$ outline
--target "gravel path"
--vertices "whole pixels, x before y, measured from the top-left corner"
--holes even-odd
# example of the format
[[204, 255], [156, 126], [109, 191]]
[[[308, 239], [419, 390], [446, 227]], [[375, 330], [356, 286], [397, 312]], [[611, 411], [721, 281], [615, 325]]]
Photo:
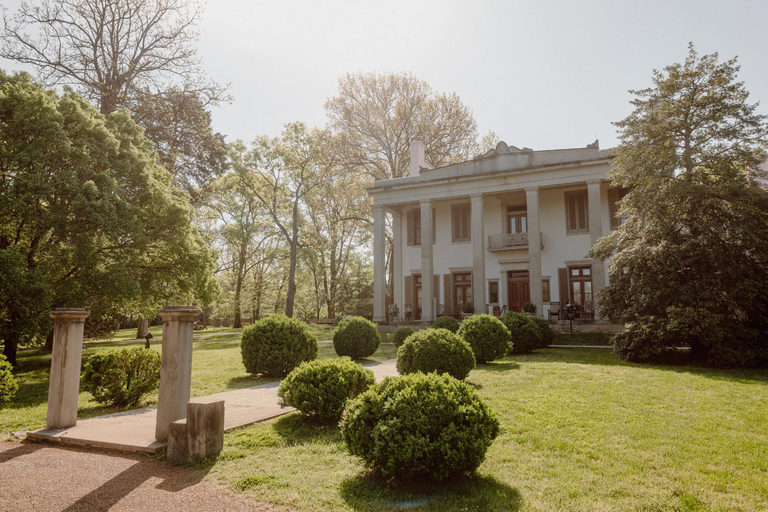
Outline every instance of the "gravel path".
[[91, 451], [32, 443], [0, 442], [0, 511], [148, 511], [152, 510], [173, 511], [246, 511], [269, 512], [287, 510], [280, 507], [254, 501], [212, 482], [203, 480], [205, 473], [185, 467], [172, 466], [164, 462], [144, 457], [119, 453]]

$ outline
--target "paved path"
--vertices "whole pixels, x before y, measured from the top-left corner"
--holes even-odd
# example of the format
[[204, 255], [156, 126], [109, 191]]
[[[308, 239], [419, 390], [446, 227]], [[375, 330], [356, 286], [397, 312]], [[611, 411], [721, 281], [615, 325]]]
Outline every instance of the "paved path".
[[[76, 426], [66, 429], [44, 429], [27, 433], [27, 438], [78, 446], [91, 446], [106, 449], [151, 453], [155, 453], [167, 444], [155, 440], [156, 407], [152, 407], [107, 415], [78, 421]], [[268, 384], [240, 389], [192, 399], [193, 402], [225, 401], [225, 430], [229, 430], [256, 422], [263, 421], [293, 411], [291, 407], [281, 408], [278, 404], [278, 393], [279, 381]], [[397, 375], [396, 360], [392, 360], [364, 365], [372, 371], [378, 382], [386, 377]]]

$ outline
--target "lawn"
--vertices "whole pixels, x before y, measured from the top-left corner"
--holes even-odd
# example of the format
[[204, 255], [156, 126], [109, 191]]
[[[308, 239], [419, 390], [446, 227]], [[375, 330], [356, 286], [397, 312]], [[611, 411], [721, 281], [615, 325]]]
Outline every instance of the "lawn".
[[337, 427], [306, 424], [298, 413], [227, 433], [224, 452], [214, 461], [201, 465], [213, 479], [257, 499], [293, 506], [301, 510], [395, 510], [418, 505], [418, 510], [443, 511], [488, 510], [520, 510], [533, 511], [584, 510], [755, 511], [768, 509], [768, 422], [764, 421], [768, 404], [768, 375], [763, 371], [726, 371], [687, 367], [645, 366], [621, 363], [606, 349], [544, 349], [535, 354], [510, 357], [474, 370], [467, 379], [499, 416], [503, 428], [477, 474], [437, 485], [425, 481], [388, 486], [366, 472], [360, 462], [346, 453]]

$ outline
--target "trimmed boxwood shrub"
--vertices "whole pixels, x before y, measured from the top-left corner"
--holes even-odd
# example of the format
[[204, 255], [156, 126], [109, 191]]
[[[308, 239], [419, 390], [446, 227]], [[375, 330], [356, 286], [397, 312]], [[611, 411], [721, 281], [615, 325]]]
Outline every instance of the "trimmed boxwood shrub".
[[302, 362], [314, 360], [317, 356], [318, 346], [316, 337], [309, 329], [308, 325], [301, 321], [278, 314], [273, 314], [243, 329], [241, 345], [241, 351], [244, 365], [248, 373], [282, 378]]
[[10, 401], [15, 395], [18, 389], [18, 383], [16, 378], [12, 372], [12, 366], [4, 355], [0, 354], [0, 403]]
[[396, 330], [394, 337], [394, 345], [399, 348], [403, 343], [410, 335], [414, 333], [413, 329], [409, 327], [401, 327]]
[[380, 337], [376, 325], [372, 322], [362, 317], [356, 316], [352, 316], [346, 318], [341, 321], [333, 336], [334, 349], [339, 356], [348, 356], [354, 360], [365, 358], [374, 354], [379, 347]]
[[373, 372], [352, 361], [343, 359], [303, 362], [287, 376], [280, 384], [278, 395], [281, 399], [280, 405], [294, 407], [306, 415], [314, 418], [321, 422], [338, 422], [348, 399], [356, 397], [375, 383]]
[[401, 375], [418, 372], [429, 373], [433, 372], [446, 373], [458, 379], [463, 380], [475, 366], [475, 357], [469, 344], [456, 334], [444, 329], [425, 329], [417, 332], [407, 338], [397, 353], [397, 370]]
[[506, 327], [498, 318], [488, 315], [475, 315], [464, 320], [457, 334], [464, 339], [470, 345], [478, 363], [485, 363], [502, 357], [511, 349], [511, 337], [510, 332]]
[[481, 400], [476, 390], [469, 385], [446, 375], [418, 373], [401, 377], [389, 377], [347, 404], [340, 426], [343, 438], [350, 453], [363, 459], [366, 465], [387, 477], [407, 478], [426, 476], [440, 481], [454, 474], [472, 472], [481, 464], [488, 448], [499, 432], [499, 423], [495, 415]]
[[452, 317], [446, 316], [442, 316], [437, 318], [435, 322], [433, 323], [432, 328], [436, 329], [441, 328], [446, 329], [454, 333], [458, 331], [460, 326], [458, 320]]
[[161, 365], [161, 355], [158, 351], [139, 348], [112, 351], [93, 355], [85, 362], [83, 377], [84, 389], [92, 394], [96, 402], [106, 405], [121, 407], [137, 405], [145, 395], [157, 390], [159, 385]]
[[538, 328], [541, 337], [541, 341], [537, 348], [542, 348], [547, 347], [553, 343], [555, 336], [555, 334], [550, 325], [549, 322], [541, 318], [535, 317], [530, 317], [534, 322]]
[[537, 324], [529, 317], [523, 314], [514, 312], [507, 312], [499, 319], [504, 323], [511, 333], [512, 345], [511, 353], [529, 353], [540, 346], [541, 342], [541, 335]]

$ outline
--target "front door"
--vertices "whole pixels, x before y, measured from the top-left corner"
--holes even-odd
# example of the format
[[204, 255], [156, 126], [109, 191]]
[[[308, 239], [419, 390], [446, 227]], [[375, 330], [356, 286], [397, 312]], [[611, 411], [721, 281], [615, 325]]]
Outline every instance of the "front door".
[[454, 308], [457, 312], [461, 312], [461, 309], [465, 303], [473, 301], [471, 284], [472, 280], [472, 273], [457, 273], [453, 275], [453, 284], [454, 296], [453, 298]]
[[414, 275], [414, 294], [415, 302], [413, 310], [414, 320], [420, 320], [422, 311], [422, 283], [420, 275]]
[[522, 271], [520, 272], [509, 272], [508, 277], [509, 301], [509, 311], [521, 312], [523, 304], [530, 302], [530, 289], [528, 271]]

